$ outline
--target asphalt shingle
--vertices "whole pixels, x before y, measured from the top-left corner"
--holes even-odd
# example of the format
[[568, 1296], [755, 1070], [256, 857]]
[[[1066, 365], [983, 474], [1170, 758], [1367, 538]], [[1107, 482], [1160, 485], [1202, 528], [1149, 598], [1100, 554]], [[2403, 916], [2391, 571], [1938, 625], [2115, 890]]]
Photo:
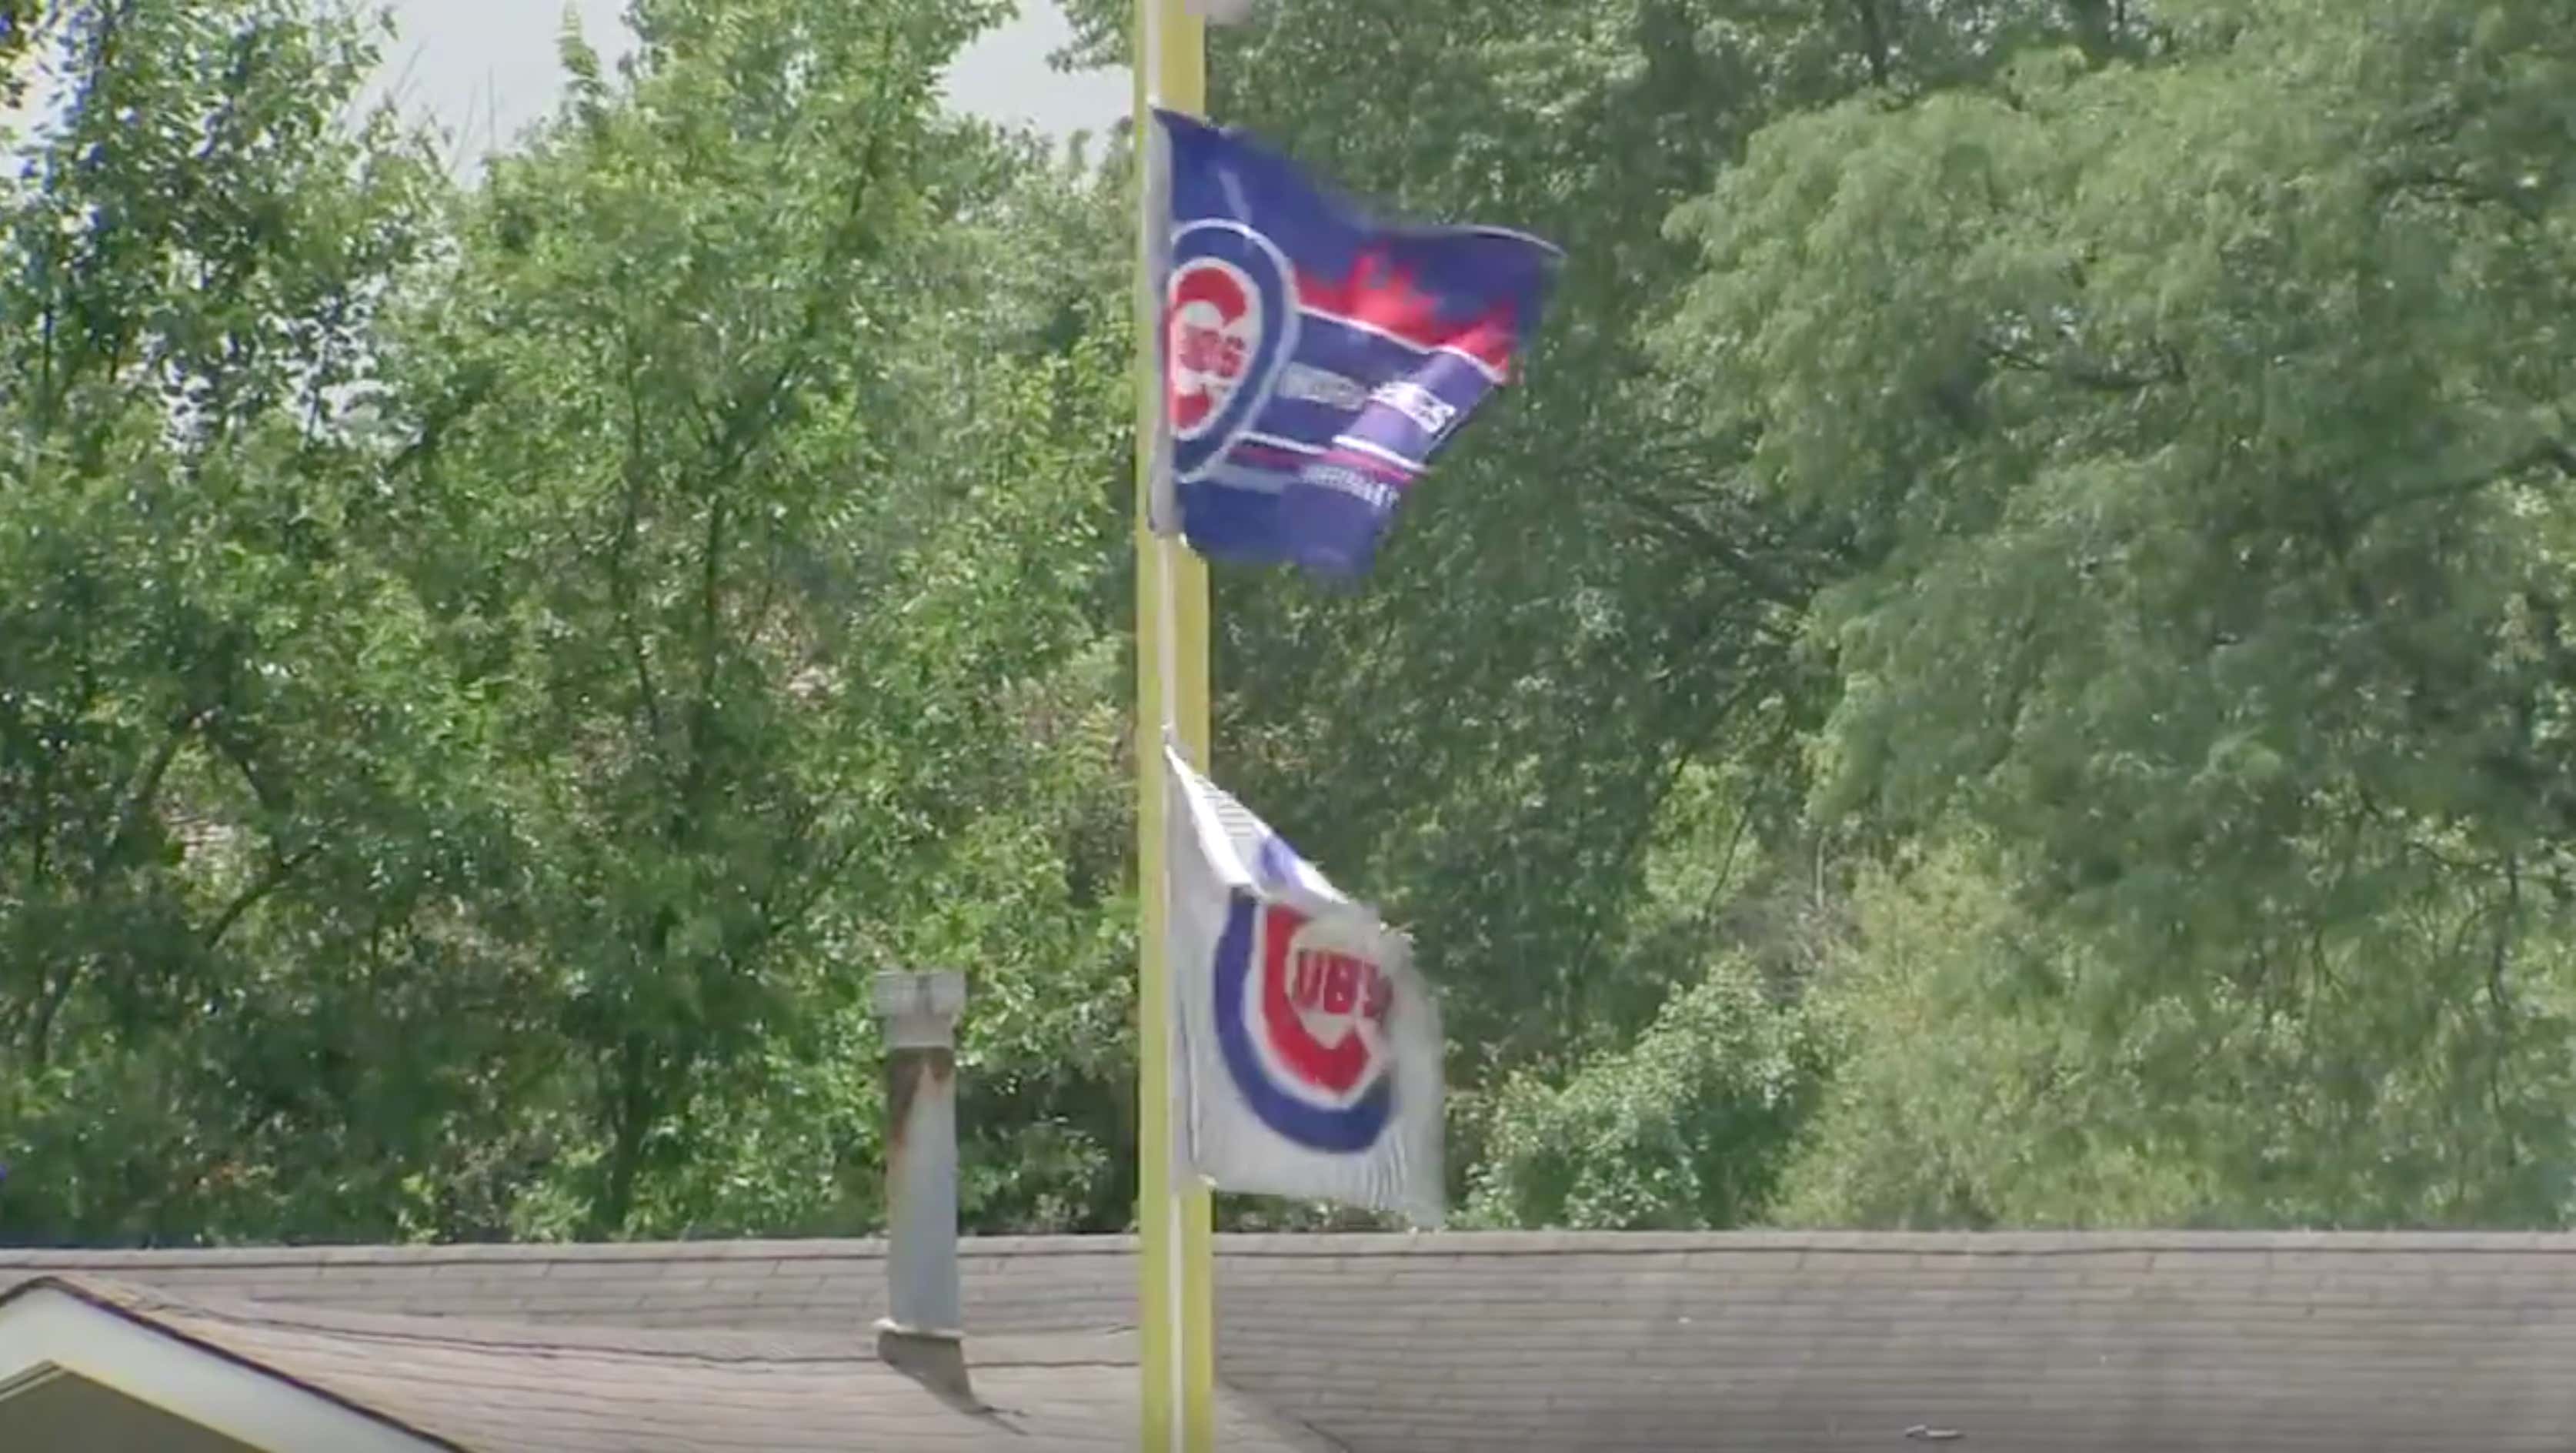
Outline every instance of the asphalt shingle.
[[2576, 1238], [2515, 1236], [2406, 1239], [2249, 1235], [1726, 1235], [1692, 1237], [1484, 1236], [1233, 1239], [1221, 1250], [1219, 1360], [1229, 1384], [1276, 1406], [1295, 1407], [1360, 1453], [1563, 1448], [1825, 1450], [1901, 1446], [1949, 1431], [1967, 1448], [2015, 1453], [2416, 1449], [2564, 1450], [2576, 1445], [2576, 1387], [2542, 1372], [2576, 1358]]
[[[1032, 1448], [1125, 1453], [1137, 1444], [1137, 1385], [1132, 1337], [1070, 1334], [992, 1338], [972, 1349], [976, 1408], [957, 1406], [883, 1364], [856, 1338], [793, 1333], [709, 1333], [499, 1323], [475, 1318], [356, 1313], [282, 1303], [185, 1298], [144, 1287], [83, 1277], [41, 1278], [109, 1311], [225, 1354], [465, 1453], [688, 1453], [752, 1450], [803, 1453], [920, 1449], [928, 1453], [1023, 1453]], [[1226, 1446], [1256, 1453], [1331, 1453], [1330, 1444], [1283, 1427], [1230, 1397], [1219, 1408]]]
[[[882, 1242], [860, 1240], [747, 1240], [651, 1243], [189, 1249], [162, 1251], [43, 1251], [0, 1248], [0, 1282], [55, 1271], [143, 1283], [178, 1293], [290, 1301], [301, 1305], [547, 1324], [792, 1331], [859, 1336], [883, 1313], [886, 1283]], [[1131, 1243], [1118, 1238], [1049, 1237], [969, 1240], [961, 1257], [965, 1316], [969, 1329], [1029, 1333], [1094, 1330], [1131, 1323], [1136, 1295]]]
[[[2033, 1235], [1716, 1234], [1655, 1235], [1457, 1234], [1218, 1238], [1219, 1369], [1239, 1417], [1295, 1420], [1352, 1453], [1552, 1453], [1567, 1450], [1744, 1449], [1780, 1453], [1909, 1446], [1945, 1430], [1979, 1453], [2060, 1453], [2072, 1449], [2286, 1453], [2473, 1448], [2493, 1453], [2576, 1449], [2576, 1384], [2557, 1374], [2576, 1360], [2576, 1236], [2124, 1233]], [[871, 1242], [811, 1241], [600, 1247], [466, 1247], [237, 1252], [0, 1253], [0, 1284], [37, 1272], [90, 1272], [185, 1293], [195, 1284], [304, 1304], [430, 1312], [558, 1327], [618, 1324], [813, 1336], [855, 1350], [883, 1302], [882, 1248]], [[962, 1254], [971, 1359], [980, 1362], [1012, 1337], [1129, 1327], [1134, 1321], [1133, 1245], [1116, 1237], [969, 1240]], [[994, 1388], [1030, 1375], [1032, 1406], [1078, 1406], [1075, 1372], [997, 1369]], [[1104, 1379], [1132, 1398], [1133, 1367]]]

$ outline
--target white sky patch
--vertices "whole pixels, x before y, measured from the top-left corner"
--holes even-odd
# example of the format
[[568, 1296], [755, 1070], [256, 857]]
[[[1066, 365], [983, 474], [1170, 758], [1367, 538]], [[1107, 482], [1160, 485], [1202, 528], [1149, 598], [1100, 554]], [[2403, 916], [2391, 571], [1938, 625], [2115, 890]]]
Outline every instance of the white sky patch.
[[[451, 165], [462, 175], [478, 169], [481, 158], [506, 146], [553, 107], [565, 80], [557, 61], [557, 39], [567, 12], [577, 17], [586, 38], [610, 67], [633, 46], [622, 20], [626, 0], [390, 0], [399, 36], [387, 52], [378, 90], [411, 119], [432, 122], [448, 134]], [[1047, 55], [1070, 40], [1070, 28], [1051, 0], [1024, 0], [1021, 16], [982, 37], [962, 54], [948, 76], [950, 103], [964, 111], [1065, 138], [1077, 131], [1103, 132], [1128, 110], [1129, 81], [1122, 69], [1064, 75], [1048, 66]]]

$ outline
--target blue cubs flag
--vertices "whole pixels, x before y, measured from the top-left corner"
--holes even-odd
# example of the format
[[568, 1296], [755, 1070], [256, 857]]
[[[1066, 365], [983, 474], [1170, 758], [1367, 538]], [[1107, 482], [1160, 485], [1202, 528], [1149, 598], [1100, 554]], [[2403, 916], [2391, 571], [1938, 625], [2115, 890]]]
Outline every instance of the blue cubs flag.
[[1348, 580], [1366, 572], [1396, 508], [1439, 451], [1509, 371], [1545, 305], [1558, 252], [1527, 235], [1492, 228], [1403, 228], [1379, 224], [1311, 182], [1291, 163], [1225, 130], [1157, 109], [1167, 147], [1159, 183], [1169, 199], [1168, 252], [1154, 259], [1165, 281], [1162, 366], [1168, 417], [1156, 479], [1154, 526], [1212, 559], [1297, 565], [1320, 577]]
[[1169, 935], [1174, 1005], [1174, 1092], [1181, 1153], [1189, 1168], [1218, 1188], [1400, 1212], [1421, 1225], [1437, 1226], [1443, 1214], [1442, 1036], [1436, 1003], [1412, 967], [1407, 943], [1365, 906], [1342, 894], [1241, 804], [1192, 770], [1166, 741]]

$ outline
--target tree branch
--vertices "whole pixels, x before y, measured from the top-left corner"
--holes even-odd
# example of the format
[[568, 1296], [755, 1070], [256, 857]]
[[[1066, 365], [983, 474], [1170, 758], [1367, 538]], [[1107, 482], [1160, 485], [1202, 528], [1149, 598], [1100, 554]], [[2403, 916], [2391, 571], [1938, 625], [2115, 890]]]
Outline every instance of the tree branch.
[[1861, 27], [1865, 56], [1873, 86], [1883, 87], [1888, 84], [1891, 66], [1890, 48], [1884, 20], [1877, 0], [1851, 0]]
[[721, 569], [728, 509], [725, 497], [718, 493], [709, 499], [701, 565], [697, 692], [689, 707], [688, 744], [690, 756], [681, 794], [681, 809], [693, 821], [712, 768], [709, 758], [713, 748], [716, 681], [720, 656], [719, 645], [722, 606]]
[[2163, 384], [2177, 384], [2189, 381], [2182, 360], [2170, 346], [2158, 345], [2156, 350], [2161, 356], [2160, 366], [2144, 373], [2084, 359], [2051, 360], [1989, 338], [1980, 342], [1989, 360], [2006, 368], [2049, 375], [2097, 392], [2128, 393]]
[[865, 835], [855, 834], [831, 856], [827, 865], [814, 873], [798, 895], [797, 900], [784, 914], [763, 916], [763, 941], [781, 936], [806, 918], [840, 877], [866, 840]]
[[33, 1068], [41, 1070], [49, 1066], [51, 1028], [62, 1006], [81, 977], [80, 964], [75, 962], [57, 979], [47, 975], [28, 1032], [28, 1055]]
[[2474, 494], [2513, 477], [2548, 466], [2567, 478], [2576, 479], [2576, 448], [2560, 440], [2544, 439], [2493, 468], [2465, 478], [2428, 485], [2390, 495], [2357, 512], [2349, 522], [2346, 533], [2356, 532], [2381, 516], [2422, 503]]
[[620, 636], [626, 648], [655, 751], [659, 752], [665, 739], [659, 695], [635, 609], [635, 591], [629, 557], [640, 530], [643, 497], [647, 483], [643, 409], [631, 336], [624, 339], [627, 355], [628, 439], [621, 520], [612, 541], [607, 564], [611, 602]]
[[115, 827], [92, 867], [90, 887], [94, 893], [103, 883], [151, 806], [168, 771], [187, 738], [202, 724], [209, 712], [202, 709], [183, 714], [175, 720], [151, 759], [137, 773], [118, 810]]
[[2523, 222], [2538, 223], [2546, 214], [2537, 199], [2429, 167], [2416, 167], [2387, 173], [2375, 184], [2375, 193], [2380, 201], [2408, 193], [2426, 193], [2445, 197], [2467, 205], [2503, 207]]
[[202, 936], [201, 942], [204, 948], [213, 949], [243, 917], [282, 886], [306, 863], [319, 854], [323, 844], [318, 840], [293, 853], [281, 856], [268, 870], [225, 905]]
[[1793, 607], [1803, 604], [1812, 593], [1800, 583], [1762, 563], [1675, 502], [1647, 490], [1634, 488], [1615, 492], [1613, 498], [1687, 544], [1710, 555], [1753, 588], [1760, 598], [1777, 605]]

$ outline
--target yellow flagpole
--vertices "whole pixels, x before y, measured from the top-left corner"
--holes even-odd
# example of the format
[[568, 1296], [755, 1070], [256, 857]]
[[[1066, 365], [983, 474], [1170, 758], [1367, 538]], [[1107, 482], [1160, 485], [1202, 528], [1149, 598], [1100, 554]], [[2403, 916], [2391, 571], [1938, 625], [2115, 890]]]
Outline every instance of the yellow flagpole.
[[[1160, 367], [1163, 298], [1155, 288], [1138, 288], [1137, 718], [1134, 745], [1138, 770], [1141, 930], [1138, 992], [1141, 1435], [1144, 1453], [1212, 1453], [1214, 1446], [1213, 1286], [1210, 1199], [1206, 1187], [1176, 1170], [1172, 1050], [1162, 726], [1171, 722], [1189, 759], [1205, 771], [1209, 760], [1208, 585], [1204, 561], [1179, 543], [1154, 534], [1149, 523], [1164, 404]], [[1154, 128], [1149, 103], [1196, 115], [1205, 109], [1204, 23], [1178, 0], [1135, 0], [1134, 119], [1140, 196], [1150, 198]], [[1140, 234], [1140, 267], [1156, 249]], [[1162, 218], [1143, 215], [1143, 226], [1164, 226]]]

